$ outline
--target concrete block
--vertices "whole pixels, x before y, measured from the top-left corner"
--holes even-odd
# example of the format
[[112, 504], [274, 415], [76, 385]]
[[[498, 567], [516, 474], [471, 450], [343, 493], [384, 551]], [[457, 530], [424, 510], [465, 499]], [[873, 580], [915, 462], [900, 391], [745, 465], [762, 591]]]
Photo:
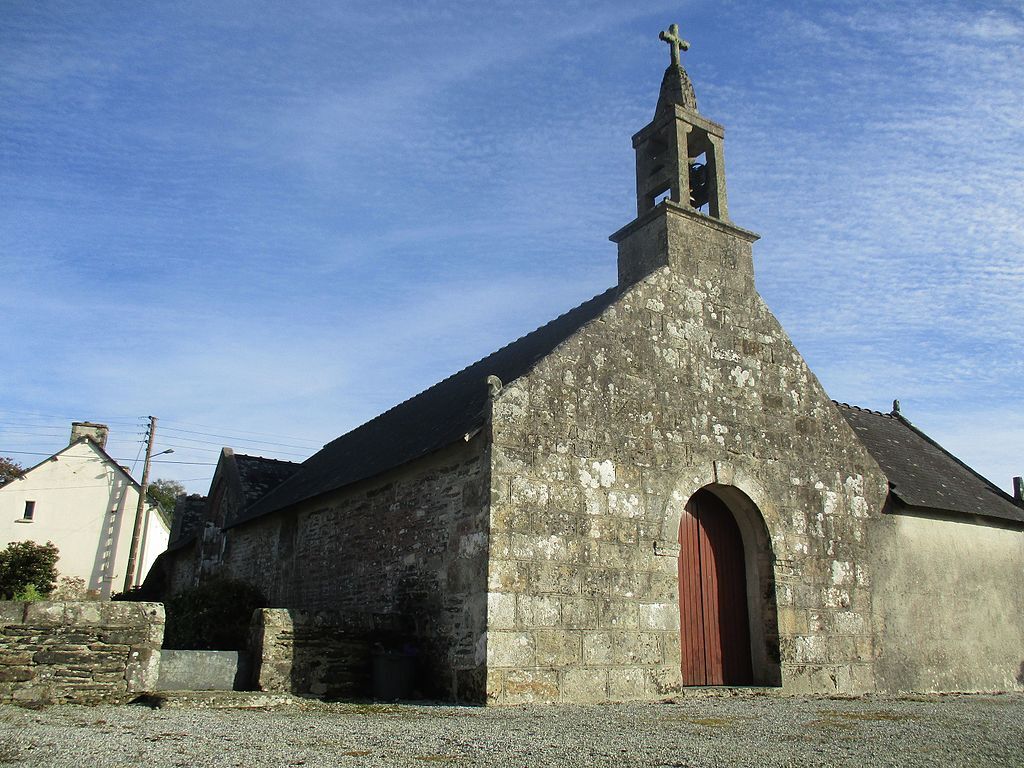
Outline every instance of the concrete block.
[[0, 601], [0, 626], [5, 626], [11, 624], [22, 624], [24, 620], [26, 603], [11, 601]]
[[103, 623], [103, 613], [100, 607], [104, 604], [94, 601], [79, 601], [67, 603], [66, 614], [66, 619], [68, 623], [80, 626], [85, 625], [98, 625]]
[[661, 667], [644, 669], [645, 679], [645, 688], [647, 695], [657, 697], [666, 696], [678, 693], [682, 688], [680, 667], [676, 666], [669, 667], [661, 666]]
[[634, 602], [622, 600], [598, 600], [599, 618], [598, 627], [610, 629], [639, 629], [639, 605]]
[[133, 692], [148, 692], [157, 690], [160, 673], [160, 662], [161, 652], [157, 649], [146, 648], [131, 651], [123, 674], [126, 681], [126, 690]]
[[249, 664], [246, 655], [235, 651], [164, 650], [159, 653], [159, 671], [157, 689], [166, 691], [179, 690], [208, 691], [215, 690], [219, 691], [240, 690], [248, 687]]
[[615, 632], [613, 636], [613, 651], [612, 662], [617, 665], [633, 666], [657, 664], [661, 662], [661, 649], [658, 635], [650, 633], [626, 632]]

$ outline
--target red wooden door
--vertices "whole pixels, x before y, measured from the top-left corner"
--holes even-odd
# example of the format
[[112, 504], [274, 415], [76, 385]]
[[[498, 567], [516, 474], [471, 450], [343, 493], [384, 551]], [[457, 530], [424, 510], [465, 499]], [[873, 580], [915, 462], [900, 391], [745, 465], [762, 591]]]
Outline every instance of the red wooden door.
[[688, 502], [680, 523], [679, 587], [682, 657], [681, 661], [683, 685], [746, 685], [752, 683], [744, 553], [741, 535], [732, 514], [720, 500], [707, 490], [697, 492]]

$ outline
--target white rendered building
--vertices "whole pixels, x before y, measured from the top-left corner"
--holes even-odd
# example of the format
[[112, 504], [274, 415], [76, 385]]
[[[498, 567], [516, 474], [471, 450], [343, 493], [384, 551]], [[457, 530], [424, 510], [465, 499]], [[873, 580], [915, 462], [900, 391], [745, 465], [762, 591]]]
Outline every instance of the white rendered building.
[[[72, 425], [70, 444], [25, 472], [24, 476], [0, 486], [0, 548], [15, 541], [52, 542], [59, 548], [58, 575], [82, 578], [90, 595], [104, 598], [123, 590], [140, 490], [140, 485], [104, 449], [108, 430], [105, 425], [77, 422]], [[140, 584], [156, 557], [168, 546], [169, 522], [156, 504], [146, 503], [143, 512], [144, 517], [134, 583]]]

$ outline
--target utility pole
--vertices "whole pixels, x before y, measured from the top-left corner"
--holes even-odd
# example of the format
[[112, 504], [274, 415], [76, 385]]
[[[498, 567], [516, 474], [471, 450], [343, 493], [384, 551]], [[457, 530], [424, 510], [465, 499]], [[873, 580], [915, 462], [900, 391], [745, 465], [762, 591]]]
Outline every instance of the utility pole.
[[135, 574], [142, 529], [148, 484], [150, 467], [155, 438], [155, 432], [157, 417], [149, 416], [148, 438], [140, 490], [129, 554], [124, 586], [124, 591], [128, 593], [135, 585]]

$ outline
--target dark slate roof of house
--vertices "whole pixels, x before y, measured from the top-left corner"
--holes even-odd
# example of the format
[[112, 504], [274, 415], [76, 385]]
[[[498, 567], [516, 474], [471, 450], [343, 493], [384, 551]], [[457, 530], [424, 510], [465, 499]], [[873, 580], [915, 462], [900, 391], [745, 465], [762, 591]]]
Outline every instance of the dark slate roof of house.
[[914, 426], [899, 413], [885, 414], [837, 402], [840, 411], [873, 457], [888, 477], [892, 494], [906, 505], [1024, 523], [1024, 508], [1017, 505], [1009, 495], [967, 466]]
[[196, 494], [192, 495], [183, 494], [177, 497], [169, 539], [168, 549], [174, 549], [190, 540], [202, 527], [206, 516], [207, 506], [207, 497]]
[[333, 441], [302, 464], [295, 474], [244, 512], [238, 523], [297, 503], [376, 475], [454, 443], [483, 424], [488, 394], [487, 376], [494, 375], [507, 384], [526, 374], [534, 365], [608, 307], [618, 295], [618, 287], [613, 287], [419, 394]]
[[247, 507], [253, 504], [297, 472], [301, 464], [297, 462], [234, 453], [234, 460], [238, 471], [243, 497], [243, 506]]

